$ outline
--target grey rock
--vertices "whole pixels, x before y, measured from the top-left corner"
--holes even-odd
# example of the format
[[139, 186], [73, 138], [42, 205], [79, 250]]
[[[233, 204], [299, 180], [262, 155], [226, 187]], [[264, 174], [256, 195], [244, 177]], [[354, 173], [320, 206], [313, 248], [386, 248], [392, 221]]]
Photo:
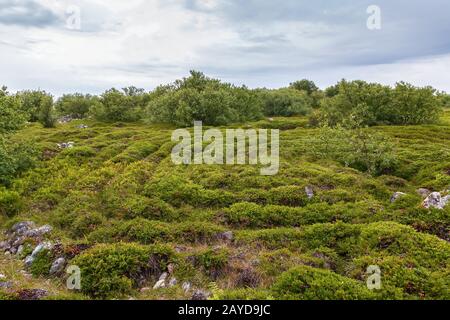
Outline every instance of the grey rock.
[[44, 225], [44, 226], [34, 229], [30, 230], [25, 233], [25, 236], [30, 237], [40, 237], [46, 234], [51, 232], [54, 229], [49, 225]]
[[32, 229], [36, 227], [34, 222], [30, 221], [26, 221], [24, 222], [20, 222], [15, 224], [10, 230], [11, 233], [16, 233], [20, 234], [23, 233], [28, 230]]
[[5, 251], [10, 249], [11, 248], [11, 244], [10, 246], [9, 242], [5, 241], [1, 242], [0, 243], [0, 250], [1, 250]]
[[441, 193], [437, 192], [433, 192], [425, 199], [423, 203], [423, 207], [428, 209], [433, 208], [440, 209], [438, 210], [443, 210], [446, 205], [450, 202], [450, 196], [441, 197]]
[[219, 238], [225, 241], [233, 241], [234, 237], [234, 235], [232, 231], [226, 231], [228, 232], [221, 233], [219, 236]]
[[312, 187], [310, 186], [306, 186], [305, 188], [305, 192], [308, 198], [308, 199], [312, 199], [314, 196], [314, 191]]
[[87, 125], [83, 124], [80, 125], [76, 127], [79, 129], [85, 129], [89, 128]]
[[23, 253], [24, 247], [23, 245], [20, 245], [17, 250], [17, 253], [15, 254], [20, 255]]
[[203, 300], [207, 300], [210, 295], [210, 293], [206, 291], [198, 289], [193, 294], [191, 298], [191, 300], [198, 300], [196, 301]]
[[57, 144], [58, 148], [63, 149], [70, 149], [74, 147], [75, 143], [73, 142], [65, 142], [67, 143], [62, 142], [64, 143], [59, 143]]
[[52, 265], [50, 269], [50, 275], [57, 275], [63, 272], [66, 262], [66, 261], [63, 257], [56, 259], [52, 264]]
[[48, 295], [48, 291], [41, 289], [26, 289], [19, 292], [19, 299], [22, 300], [39, 300], [47, 296]]
[[178, 282], [176, 278], [173, 277], [169, 280], [168, 287], [175, 287], [173, 286], [177, 285]]
[[5, 275], [0, 273], [0, 280], [2, 280], [6, 279], [6, 276]]
[[396, 202], [400, 197], [401, 199], [401, 197], [406, 195], [406, 193], [400, 192], [395, 192], [392, 196], [390, 200], [391, 204], [392, 203]]
[[0, 280], [0, 288], [4, 289], [8, 289], [12, 288], [13, 284], [11, 281], [1, 282]]

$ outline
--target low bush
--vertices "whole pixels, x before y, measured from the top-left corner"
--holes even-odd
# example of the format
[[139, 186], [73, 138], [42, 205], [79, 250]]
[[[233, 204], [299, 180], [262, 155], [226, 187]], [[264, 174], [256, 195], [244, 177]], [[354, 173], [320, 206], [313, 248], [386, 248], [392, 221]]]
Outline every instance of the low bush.
[[272, 294], [277, 299], [296, 300], [365, 300], [376, 299], [376, 295], [369, 290], [363, 283], [352, 279], [341, 276], [330, 271], [318, 269], [306, 266], [300, 266], [292, 269], [282, 274], [277, 280], [271, 289]]
[[158, 276], [162, 270], [166, 270], [168, 264], [175, 256], [174, 252], [168, 247], [159, 245], [157, 246], [142, 246], [134, 244], [128, 244], [121, 243], [112, 245], [99, 245], [83, 253], [75, 258], [71, 263], [80, 267], [82, 276], [81, 281], [82, 292], [96, 298], [108, 298], [117, 297], [130, 292], [136, 285], [136, 281], [143, 276]]

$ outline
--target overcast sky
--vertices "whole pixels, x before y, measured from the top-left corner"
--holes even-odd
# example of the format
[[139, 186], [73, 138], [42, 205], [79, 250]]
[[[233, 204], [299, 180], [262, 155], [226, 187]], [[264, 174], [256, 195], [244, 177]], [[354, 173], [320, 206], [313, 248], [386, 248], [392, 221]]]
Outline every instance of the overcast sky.
[[[361, 79], [391, 84], [402, 79], [418, 85], [430, 85], [450, 93], [450, 1], [446, 0], [313, 0], [114, 0], [0, 0], [0, 85], [5, 84], [12, 90], [41, 88], [58, 95], [64, 92], [82, 92], [99, 93], [108, 88], [134, 85], [149, 90], [162, 83], [167, 83], [186, 75], [192, 69], [204, 71], [207, 75], [237, 84], [246, 84], [251, 87], [282, 87], [298, 79], [309, 78], [323, 88], [342, 79]], [[377, 5], [381, 10], [381, 29], [371, 30], [366, 25], [371, 14], [366, 11], [370, 5]]]

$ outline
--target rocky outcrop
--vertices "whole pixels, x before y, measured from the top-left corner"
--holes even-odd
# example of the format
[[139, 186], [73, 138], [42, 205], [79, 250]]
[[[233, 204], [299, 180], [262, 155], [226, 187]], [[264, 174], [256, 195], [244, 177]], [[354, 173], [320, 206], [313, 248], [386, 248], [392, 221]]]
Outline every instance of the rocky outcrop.
[[[21, 222], [16, 224], [6, 233], [7, 239], [0, 243], [0, 250], [2, 250], [6, 253], [13, 254], [19, 254], [23, 252], [25, 242], [30, 243], [36, 243], [37, 247], [33, 250], [36, 250], [43, 241], [44, 237], [52, 231], [52, 227], [48, 225], [37, 227], [33, 222], [27, 221], [25, 222]], [[43, 250], [41, 248], [37, 250]]]

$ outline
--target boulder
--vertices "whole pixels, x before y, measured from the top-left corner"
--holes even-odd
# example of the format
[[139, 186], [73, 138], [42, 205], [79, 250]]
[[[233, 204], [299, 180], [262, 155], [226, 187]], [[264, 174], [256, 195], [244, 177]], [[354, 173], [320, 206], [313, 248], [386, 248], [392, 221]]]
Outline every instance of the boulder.
[[443, 210], [445, 206], [449, 203], [450, 203], [450, 195], [448, 195], [444, 197], [441, 196], [441, 193], [437, 192], [433, 192], [425, 199], [423, 203], [423, 207], [428, 209], [433, 208], [441, 210]]

